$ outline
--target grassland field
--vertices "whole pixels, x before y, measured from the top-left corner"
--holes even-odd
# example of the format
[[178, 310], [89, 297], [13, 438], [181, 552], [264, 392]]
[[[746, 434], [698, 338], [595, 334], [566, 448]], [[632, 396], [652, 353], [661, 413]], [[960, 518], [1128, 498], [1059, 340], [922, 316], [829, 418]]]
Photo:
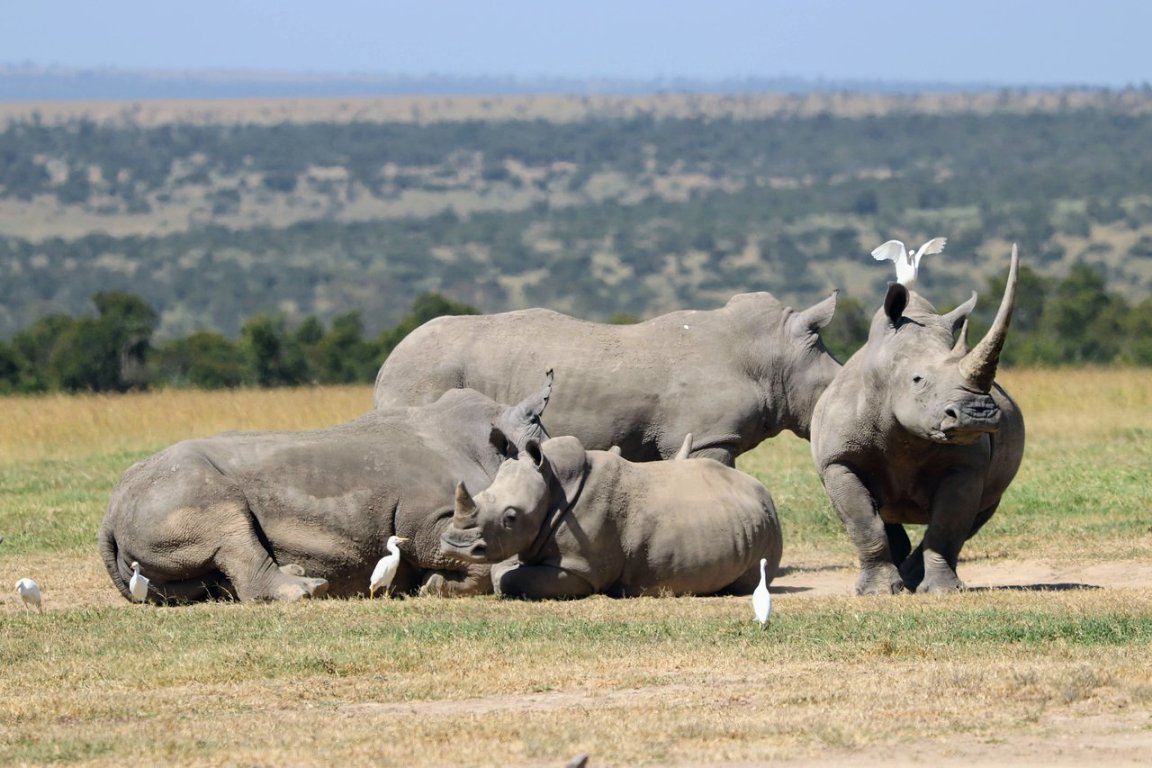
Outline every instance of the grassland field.
[[[1006, 370], [999, 379], [1019, 400], [1029, 428], [1025, 460], [997, 515], [966, 545], [958, 571], [972, 589], [951, 596], [854, 597], [854, 555], [812, 468], [805, 441], [786, 436], [767, 442], [739, 462], [773, 491], [785, 530], [784, 571], [774, 585], [774, 619], [766, 631], [755, 625], [747, 598], [652, 598], [529, 603], [487, 597], [327, 600], [288, 605], [215, 603], [168, 609], [128, 604], [114, 589], [97, 554], [96, 531], [112, 488], [127, 465], [179, 439], [231, 429], [308, 429], [347, 420], [371, 406], [369, 387], [0, 398], [0, 765], [261, 765], [560, 766], [577, 753], [590, 753], [590, 765], [973, 765], [1139, 765], [1152, 748], [1152, 370]], [[21, 576], [35, 577], [44, 590], [44, 614], [25, 610], [11, 587]]]

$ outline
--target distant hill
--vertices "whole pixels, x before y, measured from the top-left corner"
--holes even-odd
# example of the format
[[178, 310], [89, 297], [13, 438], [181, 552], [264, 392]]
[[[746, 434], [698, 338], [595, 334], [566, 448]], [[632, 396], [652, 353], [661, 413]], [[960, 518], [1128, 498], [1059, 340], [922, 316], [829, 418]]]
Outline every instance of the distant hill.
[[486, 311], [544, 305], [600, 320], [621, 313], [644, 317], [682, 307], [714, 307], [738, 291], [769, 290], [794, 306], [806, 306], [834, 289], [869, 308], [876, 304], [892, 271], [869, 258], [869, 250], [892, 236], [913, 244], [940, 234], [949, 238], [947, 250], [925, 264], [922, 289], [941, 306], [957, 303], [1002, 273], [1012, 241], [1019, 243], [1027, 266], [1056, 278], [1087, 264], [1129, 302], [1146, 301], [1152, 290], [1152, 91], [1121, 91], [1039, 91], [945, 94], [676, 94], [661, 96], [412, 96], [391, 98], [124, 102], [44, 102], [0, 105], [0, 339], [51, 313], [85, 314], [96, 290], [137, 292], [160, 312], [160, 336], [176, 337], [204, 327], [234, 335], [248, 316], [274, 310], [293, 320], [359, 310], [370, 334], [395, 324], [420, 293], [435, 292]]
[[203, 71], [106, 69], [76, 69], [0, 63], [0, 101], [26, 102], [49, 101], [139, 101], [181, 99], [284, 98], [327, 98], [468, 95], [645, 95], [671, 93], [792, 94], [844, 92], [861, 93], [973, 93], [998, 91], [1004, 87], [985, 83], [895, 82], [865, 80], [851, 81], [793, 78], [748, 78], [713, 80], [682, 78], [663, 78], [654, 80], [490, 77], [465, 77], [445, 75], [405, 76], [365, 73], [332, 74], [236, 70]]

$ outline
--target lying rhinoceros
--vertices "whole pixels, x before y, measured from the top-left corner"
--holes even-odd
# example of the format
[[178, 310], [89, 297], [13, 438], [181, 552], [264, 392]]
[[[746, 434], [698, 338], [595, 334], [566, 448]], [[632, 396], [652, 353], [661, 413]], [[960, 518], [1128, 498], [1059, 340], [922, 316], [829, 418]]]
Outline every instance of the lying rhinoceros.
[[551, 375], [543, 388], [516, 406], [506, 407], [472, 390], [453, 390], [428, 406], [379, 410], [342, 425], [305, 432], [232, 433], [180, 442], [129, 468], [114, 491], [100, 533], [101, 553], [113, 581], [127, 598], [131, 563], [137, 560], [151, 584], [150, 600], [179, 602], [229, 596], [242, 600], [288, 600], [326, 594], [345, 596], [367, 594], [370, 575], [391, 534], [407, 537], [401, 566], [392, 585], [395, 591], [410, 591], [422, 582], [428, 591], [460, 595], [492, 591], [489, 568], [449, 559], [440, 554], [439, 535], [453, 515], [453, 486], [462, 476], [476, 484], [488, 484], [502, 463], [530, 441], [546, 437], [539, 417], [550, 396]]
[[[955, 570], [962, 545], [992, 516], [1023, 459], [1024, 423], [1016, 403], [994, 380], [1015, 300], [1018, 256], [1014, 246], [1004, 295], [993, 325], [977, 347], [968, 351], [964, 333], [977, 296], [942, 316], [924, 298], [897, 283], [890, 284], [882, 309], [875, 315], [866, 344], [852, 356], [818, 402], [813, 418], [811, 452], [833, 505], [858, 550], [861, 569], [855, 590], [862, 594], [887, 594], [911, 588], [921, 592], [951, 591], [963, 587]], [[927, 524], [920, 546], [913, 553], [903, 524]]]
[[448, 389], [468, 386], [501, 401], [511, 392], [523, 392], [541, 369], [554, 368], [560, 377], [548, 420], [552, 434], [577, 436], [590, 449], [620, 448], [624, 457], [637, 462], [673, 458], [685, 433], [695, 434], [693, 456], [714, 458], [732, 466], [736, 457], [785, 429], [807, 439], [813, 406], [840, 366], [825, 350], [817, 332], [833, 318], [836, 294], [799, 313], [786, 307], [766, 292], [735, 295], [723, 308], [710, 311], [678, 311], [630, 326], [587, 322], [540, 308], [491, 315], [439, 317], [410, 333], [389, 356], [378, 373], [374, 397], [377, 408], [429, 402]]
[[608, 451], [587, 451], [575, 437], [567, 436], [529, 444], [518, 460], [504, 462], [491, 485], [473, 498], [462, 481], [457, 488], [455, 517], [441, 535], [443, 553], [480, 563], [497, 563], [492, 572], [498, 594], [535, 599], [581, 597], [596, 593], [624, 596], [661, 593], [674, 594], [752, 593], [760, 579], [760, 558], [766, 558], [768, 580], [774, 577], [781, 556], [782, 536], [772, 498], [761, 482], [709, 458], [634, 464]]

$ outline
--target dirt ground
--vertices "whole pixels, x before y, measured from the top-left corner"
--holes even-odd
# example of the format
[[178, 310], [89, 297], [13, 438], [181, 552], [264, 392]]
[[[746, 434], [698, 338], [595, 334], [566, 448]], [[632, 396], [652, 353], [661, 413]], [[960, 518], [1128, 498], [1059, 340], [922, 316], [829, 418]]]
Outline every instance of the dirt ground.
[[[956, 571], [970, 590], [990, 589], [1053, 590], [1083, 588], [1152, 588], [1152, 562], [1145, 563], [1129, 561], [1101, 562], [1082, 562], [1046, 560], [980, 560], [966, 561], [962, 559]], [[772, 585], [772, 592], [817, 596], [852, 594], [856, 575], [855, 567], [823, 560], [786, 559]]]

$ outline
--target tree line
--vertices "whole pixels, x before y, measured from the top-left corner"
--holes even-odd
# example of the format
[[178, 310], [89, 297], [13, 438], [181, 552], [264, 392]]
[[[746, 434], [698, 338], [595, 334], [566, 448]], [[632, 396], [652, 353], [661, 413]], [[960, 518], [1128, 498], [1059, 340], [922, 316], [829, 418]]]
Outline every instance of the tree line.
[[294, 325], [281, 313], [261, 313], [248, 319], [235, 339], [213, 331], [201, 330], [184, 337], [163, 341], [153, 339], [159, 313], [137, 294], [107, 290], [92, 295], [96, 316], [73, 317], [59, 313], [45, 316], [7, 342], [0, 341], [0, 393], [79, 392], [118, 392], [156, 388], [190, 388], [213, 389], [372, 382], [383, 359], [412, 329], [439, 315], [475, 314], [478, 310], [436, 294], [420, 295], [400, 323], [374, 337], [366, 337], [359, 311], [337, 315], [326, 325], [313, 315]]
[[[116, 392], [154, 388], [197, 388], [208, 389], [370, 383], [389, 352], [414, 328], [440, 315], [478, 314], [478, 309], [434, 293], [420, 295], [398, 325], [367, 338], [359, 311], [337, 315], [327, 324], [312, 315], [295, 324], [279, 313], [261, 313], [246, 320], [237, 338], [205, 330], [172, 340], [153, 340], [159, 313], [143, 299], [129, 292], [103, 291], [92, 295], [95, 316], [48, 315], [0, 345], [0, 393], [75, 392]], [[1059, 281], [1022, 266], [1012, 329], [1002, 357], [1003, 365], [1152, 365], [1152, 298], [1134, 305], [1109, 290], [1100, 272], [1081, 264]], [[834, 321], [822, 332], [827, 346], [837, 359], [845, 361], [866, 339], [873, 309], [850, 297], [840, 299]], [[973, 320], [972, 342], [989, 326], [1004, 285], [1004, 276], [992, 280]], [[609, 322], [637, 322], [638, 317], [618, 312]]]

